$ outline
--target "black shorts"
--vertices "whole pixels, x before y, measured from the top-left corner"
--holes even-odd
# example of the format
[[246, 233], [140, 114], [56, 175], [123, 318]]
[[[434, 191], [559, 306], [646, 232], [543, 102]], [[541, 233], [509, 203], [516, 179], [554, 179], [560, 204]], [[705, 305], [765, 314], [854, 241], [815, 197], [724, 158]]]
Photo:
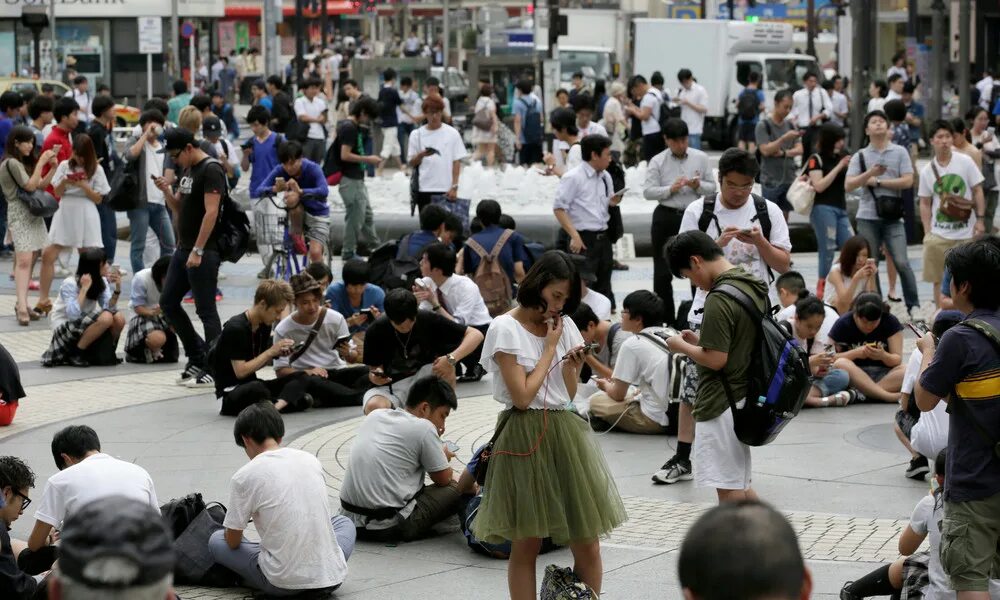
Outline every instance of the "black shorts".
[[738, 126], [738, 136], [739, 141], [755, 143], [755, 138], [756, 122], [740, 122]]

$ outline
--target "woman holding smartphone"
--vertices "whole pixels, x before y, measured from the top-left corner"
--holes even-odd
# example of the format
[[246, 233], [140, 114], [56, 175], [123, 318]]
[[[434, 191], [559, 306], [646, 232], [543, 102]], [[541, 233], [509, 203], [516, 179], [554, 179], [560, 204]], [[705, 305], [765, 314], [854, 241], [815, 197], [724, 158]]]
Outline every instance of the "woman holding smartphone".
[[498, 420], [498, 432], [486, 477], [484, 497], [472, 530], [475, 536], [490, 543], [512, 540], [508, 574], [509, 595], [514, 600], [534, 599], [537, 592], [535, 563], [544, 538], [549, 537], [557, 544], [568, 544], [574, 556], [575, 575], [599, 594], [603, 569], [598, 539], [628, 518], [612, 477], [586, 422], [564, 409], [575, 395], [585, 351], [583, 339], [572, 320], [563, 316], [574, 311], [580, 303], [580, 278], [568, 255], [550, 250], [527, 273], [518, 290], [519, 307], [493, 320], [484, 344], [481, 364], [493, 376], [493, 397], [506, 406]]
[[846, 313], [856, 297], [865, 292], [875, 292], [877, 288], [877, 270], [875, 262], [871, 255], [867, 239], [860, 235], [854, 235], [843, 244], [838, 262], [833, 264], [827, 276], [824, 294], [824, 301], [835, 308], [840, 315]]
[[829, 336], [837, 350], [836, 359], [832, 367], [848, 372], [851, 386], [863, 395], [860, 400], [867, 398], [875, 401], [897, 403], [905, 368], [902, 360], [903, 328], [897, 318], [891, 314], [888, 307], [877, 293], [863, 293], [855, 299], [850, 312], [841, 316], [830, 329]]

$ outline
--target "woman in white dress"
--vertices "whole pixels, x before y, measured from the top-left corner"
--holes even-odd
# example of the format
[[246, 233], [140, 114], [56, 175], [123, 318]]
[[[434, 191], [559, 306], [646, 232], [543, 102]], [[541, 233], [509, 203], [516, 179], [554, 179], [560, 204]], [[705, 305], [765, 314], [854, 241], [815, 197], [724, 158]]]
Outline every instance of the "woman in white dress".
[[91, 138], [85, 134], [74, 136], [73, 153], [69, 159], [59, 164], [52, 179], [55, 195], [60, 198], [60, 207], [53, 217], [49, 231], [48, 244], [42, 254], [42, 264], [40, 282], [40, 307], [51, 307], [50, 291], [54, 273], [54, 264], [59, 254], [65, 249], [103, 248], [100, 219], [97, 206], [111, 190], [103, 169], [98, 163]]
[[[476, 149], [472, 157], [472, 161], [477, 161], [485, 155], [487, 166], [494, 166], [498, 136], [498, 129], [499, 123], [497, 115], [497, 107], [492, 98], [493, 89], [490, 84], [482, 84], [479, 97], [473, 110], [474, 120], [472, 129], [471, 140]], [[480, 118], [480, 114], [490, 115], [490, 125], [488, 129], [480, 128], [475, 122]]]

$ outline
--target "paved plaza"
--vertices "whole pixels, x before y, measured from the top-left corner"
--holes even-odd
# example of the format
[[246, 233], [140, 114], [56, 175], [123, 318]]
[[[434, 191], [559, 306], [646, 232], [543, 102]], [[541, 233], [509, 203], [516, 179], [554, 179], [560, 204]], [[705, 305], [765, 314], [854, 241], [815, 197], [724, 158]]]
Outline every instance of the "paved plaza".
[[[153, 477], [161, 503], [197, 490], [208, 500], [227, 501], [229, 478], [248, 458], [232, 441], [232, 419], [217, 415], [219, 406], [212, 393], [192, 394], [192, 390], [174, 385], [179, 365], [122, 365], [110, 368], [40, 368], [39, 359], [51, 337], [47, 322], [37, 322], [26, 328], [16, 325], [10, 260], [0, 263], [0, 341], [18, 361], [28, 396], [22, 401], [14, 425], [0, 430], [2, 453], [24, 457], [40, 478], [32, 497], [39, 498], [46, 479], [56, 470], [48, 447], [54, 432], [69, 423], [85, 423], [97, 429], [107, 453], [143, 466]], [[799, 534], [800, 544], [814, 574], [816, 598], [837, 598], [842, 584], [897, 556], [896, 540], [912, 509], [929, 488], [902, 476], [909, 457], [893, 436], [891, 422], [895, 407], [886, 404], [805, 410], [772, 445], [754, 450], [754, 485], [761, 497], [786, 512]], [[611, 433], [598, 436], [628, 510], [629, 520], [604, 541], [605, 599], [680, 599], [676, 573], [677, 550], [690, 523], [715, 502], [715, 491], [695, 488], [691, 482], [655, 487], [649, 477], [672, 453], [676, 438]], [[497, 599], [506, 597], [506, 562], [479, 556], [468, 549], [455, 521], [441, 535], [421, 542], [393, 545], [360, 542], [349, 563], [350, 573], [336, 597], [357, 599], [434, 598], [443, 597]], [[287, 416], [285, 445], [314, 453], [324, 464], [331, 506], [335, 507], [355, 431], [361, 419], [360, 408], [321, 409]], [[479, 383], [459, 385], [459, 410], [449, 418], [445, 437], [459, 444], [458, 458], [466, 460], [477, 445], [489, 439], [499, 405], [491, 398], [489, 377]], [[250, 306], [260, 260], [254, 255], [224, 266], [222, 320]], [[651, 259], [629, 260], [631, 270], [615, 273], [614, 286], [620, 298], [633, 289], [648, 288], [652, 279]], [[248, 590], [180, 588], [183, 599], [250, 598]], [[793, 255], [794, 265], [812, 283], [816, 277], [815, 255]], [[542, 556], [537, 565], [573, 563], [568, 549]], [[24, 538], [33, 523], [33, 508], [14, 525], [13, 536]], [[910, 248], [915, 271], [920, 271], [919, 248]], [[687, 294], [688, 282], [674, 281], [677, 294]], [[128, 256], [126, 243], [119, 243], [119, 257]], [[921, 284], [921, 298], [928, 299], [931, 290]]]

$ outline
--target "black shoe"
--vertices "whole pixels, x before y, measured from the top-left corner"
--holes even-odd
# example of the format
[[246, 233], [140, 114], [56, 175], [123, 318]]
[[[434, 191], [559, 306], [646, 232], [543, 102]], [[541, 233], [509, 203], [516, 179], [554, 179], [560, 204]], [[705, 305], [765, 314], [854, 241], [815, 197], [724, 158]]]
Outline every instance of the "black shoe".
[[478, 382], [486, 375], [486, 370], [481, 365], [477, 364], [472, 368], [467, 370], [465, 374], [457, 379], [458, 383]]
[[930, 472], [929, 463], [928, 459], [923, 456], [919, 456], [910, 460], [909, 466], [905, 473], [905, 477], [915, 480], [922, 481], [925, 479], [925, 475]]
[[90, 367], [89, 363], [86, 359], [81, 356], [77, 354], [73, 354], [65, 359], [65, 364], [69, 366], [78, 367]]
[[616, 260], [613, 263], [613, 270], [622, 271], [628, 271], [630, 267], [626, 264], [622, 263]]
[[301, 400], [301, 410], [305, 411], [313, 408], [316, 404], [314, 399], [312, 395], [308, 393], [304, 393]]
[[840, 600], [862, 600], [862, 596], [856, 594], [848, 589], [854, 582], [850, 581], [845, 583], [840, 593]]

